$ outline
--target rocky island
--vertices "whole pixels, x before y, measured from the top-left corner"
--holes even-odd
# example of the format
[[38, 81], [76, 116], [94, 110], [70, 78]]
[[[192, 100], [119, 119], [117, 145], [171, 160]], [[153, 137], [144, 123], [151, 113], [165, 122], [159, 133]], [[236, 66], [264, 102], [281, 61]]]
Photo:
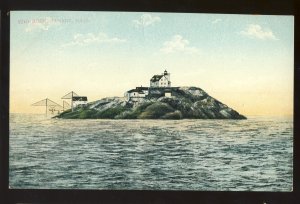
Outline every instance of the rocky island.
[[[210, 96], [203, 90], [197, 87], [157, 87], [147, 88], [147, 94], [141, 90], [146, 90], [145, 87], [137, 87], [136, 89], [128, 91], [124, 97], [116, 97], [104, 98], [100, 100], [89, 103], [83, 106], [78, 106], [73, 109], [75, 110], [67, 110], [56, 116], [57, 118], [74, 119], [246, 119], [246, 117]], [[141, 93], [135, 97], [131, 97], [130, 93], [136, 93]]]

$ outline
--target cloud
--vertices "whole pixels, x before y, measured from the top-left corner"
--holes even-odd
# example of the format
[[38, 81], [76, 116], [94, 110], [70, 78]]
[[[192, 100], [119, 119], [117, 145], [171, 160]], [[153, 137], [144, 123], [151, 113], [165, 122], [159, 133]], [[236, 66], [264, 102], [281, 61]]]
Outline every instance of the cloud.
[[136, 27], [148, 27], [146, 26], [154, 25], [156, 23], [161, 22], [161, 18], [157, 16], [152, 16], [149, 14], [143, 14], [140, 18], [140, 19], [133, 20], [133, 24], [134, 23]]
[[101, 32], [97, 34], [92, 33], [82, 34], [75, 34], [72, 41], [63, 45], [63, 47], [79, 45], [82, 46], [92, 44], [111, 43], [121, 43], [126, 42], [126, 40], [115, 37], [110, 37], [106, 34]]
[[43, 31], [48, 31], [50, 27], [52, 27], [57, 26], [61, 24], [60, 22], [50, 17], [45, 17], [47, 18], [34, 19], [30, 21], [25, 29], [25, 32]]
[[239, 33], [250, 38], [255, 38], [263, 40], [267, 39], [268, 40], [278, 40], [278, 39], [273, 33], [271, 30], [266, 28], [264, 30], [260, 25], [256, 24], [251, 24], [245, 29]]
[[181, 35], [174, 35], [171, 39], [171, 40], [164, 42], [163, 47], [159, 50], [162, 52], [166, 54], [170, 53], [179, 52], [183, 52], [197, 54], [200, 52], [198, 48], [189, 46], [189, 42], [186, 38], [185, 40]]
[[219, 18], [214, 20], [213, 19], [212, 24], [216, 24], [222, 21], [223, 20]]

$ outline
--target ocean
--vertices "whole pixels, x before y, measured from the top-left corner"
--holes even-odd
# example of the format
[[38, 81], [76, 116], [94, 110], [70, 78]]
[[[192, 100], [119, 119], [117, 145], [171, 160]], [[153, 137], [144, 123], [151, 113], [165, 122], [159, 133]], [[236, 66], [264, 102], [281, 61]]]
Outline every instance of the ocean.
[[293, 117], [250, 117], [246, 120], [117, 120], [95, 119], [76, 120], [70, 119], [54, 119], [44, 115], [26, 114], [10, 114], [9, 161], [9, 184], [11, 189], [96, 189], [119, 190], [186, 190], [209, 191], [292, 191], [293, 181]]

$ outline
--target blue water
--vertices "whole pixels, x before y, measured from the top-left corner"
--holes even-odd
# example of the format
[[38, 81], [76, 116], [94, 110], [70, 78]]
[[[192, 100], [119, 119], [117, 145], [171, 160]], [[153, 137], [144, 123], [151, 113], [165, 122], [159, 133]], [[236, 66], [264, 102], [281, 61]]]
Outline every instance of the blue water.
[[247, 120], [181, 120], [177, 121], [163, 120], [90, 120], [52, 119], [43, 115], [19, 114], [11, 114], [10, 121], [10, 135], [9, 180], [10, 188], [19, 189], [130, 189], [165, 190], [262, 191], [291, 191], [293, 174], [293, 118], [265, 117], [251, 117]]

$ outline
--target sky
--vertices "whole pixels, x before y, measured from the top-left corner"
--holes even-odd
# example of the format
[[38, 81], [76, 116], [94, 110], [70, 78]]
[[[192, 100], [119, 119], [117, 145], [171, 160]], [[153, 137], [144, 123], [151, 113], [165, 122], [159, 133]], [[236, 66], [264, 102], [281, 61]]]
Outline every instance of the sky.
[[115, 12], [38, 11], [37, 11], [13, 11], [9, 14], [11, 19], [10, 44], [10, 113], [44, 113], [44, 108], [30, 105], [40, 100], [48, 98], [62, 105], [62, 96], [72, 91], [80, 95], [87, 96], [90, 102], [106, 97], [123, 96], [126, 91], [137, 86], [149, 86], [150, 78], [156, 74], [160, 74], [165, 70], [171, 73], [172, 86], [195, 86], [201, 88], [213, 97], [244, 115], [279, 116], [293, 115], [294, 27], [294, 16], [266, 15], [205, 14], [169, 13]]

